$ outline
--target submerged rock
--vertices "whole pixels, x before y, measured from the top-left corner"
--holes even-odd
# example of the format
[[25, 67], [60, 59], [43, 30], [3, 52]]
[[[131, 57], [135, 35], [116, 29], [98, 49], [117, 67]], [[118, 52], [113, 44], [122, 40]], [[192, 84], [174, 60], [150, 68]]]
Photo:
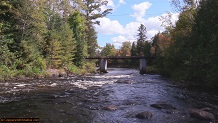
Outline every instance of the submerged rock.
[[108, 105], [110, 106], [106, 106], [103, 108], [104, 110], [113, 111], [118, 109], [118, 106], [114, 105]]
[[97, 73], [108, 73], [108, 71], [107, 70], [103, 70], [97, 69], [97, 71], [96, 69]]
[[169, 104], [163, 103], [155, 103], [157, 104], [152, 104], [149, 106], [159, 109], [172, 110], [173, 110], [177, 109], [176, 108]]
[[131, 80], [117, 80], [115, 83], [128, 84], [132, 84], [134, 82]]
[[204, 107], [206, 108], [201, 108], [201, 110], [210, 112], [211, 110], [212, 112], [212, 109], [208, 107]]
[[205, 111], [202, 109], [191, 109], [190, 112], [190, 116], [194, 118], [200, 119], [200, 120], [215, 121], [215, 117], [212, 113]]
[[150, 112], [147, 111], [143, 112], [142, 112], [136, 115], [136, 118], [145, 119], [149, 119], [154, 115]]

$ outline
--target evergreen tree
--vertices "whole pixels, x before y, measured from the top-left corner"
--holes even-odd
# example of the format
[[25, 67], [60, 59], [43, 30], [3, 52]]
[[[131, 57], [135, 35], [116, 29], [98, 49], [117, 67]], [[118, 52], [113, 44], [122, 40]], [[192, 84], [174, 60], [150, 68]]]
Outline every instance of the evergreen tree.
[[48, 64], [50, 68], [60, 68], [62, 65], [62, 48], [60, 39], [60, 35], [59, 35], [58, 31], [54, 30], [51, 30], [49, 34], [49, 37], [47, 37], [48, 43], [48, 47], [47, 51], [48, 55], [47, 53], [48, 57], [47, 55]]
[[13, 53], [9, 46], [9, 45], [13, 43], [14, 42], [11, 26], [12, 28], [12, 22], [14, 21], [13, 17], [14, 17], [13, 7], [12, 3], [8, 0], [4, 0], [6, 1], [0, 1], [0, 34], [0, 47], [1, 45], [0, 52], [0, 65], [5, 65], [9, 67], [11, 67], [13, 65], [16, 58], [14, 52]]
[[80, 66], [82, 66], [84, 63], [84, 59], [86, 55], [87, 57], [87, 45], [85, 41], [84, 34], [83, 36], [84, 28], [84, 24], [83, 19], [79, 12], [74, 12], [71, 16], [70, 14], [69, 22], [70, 26], [72, 29], [74, 34], [74, 38], [76, 41], [76, 49], [74, 61], [75, 65]]
[[137, 56], [138, 55], [137, 51], [137, 47], [135, 43], [135, 42], [132, 43], [131, 52], [131, 56]]
[[83, 0], [83, 5], [84, 3], [85, 9], [84, 7], [85, 13], [84, 13], [86, 20], [86, 27], [85, 31], [87, 43], [88, 49], [88, 55], [93, 56], [97, 55], [96, 54], [96, 50], [98, 46], [97, 41], [97, 33], [94, 28], [94, 24], [100, 24], [100, 22], [95, 20], [102, 17], [103, 17], [110, 13], [113, 10], [111, 9], [107, 9], [102, 11], [101, 7], [107, 5], [108, 1], [104, 0]]
[[19, 21], [19, 29], [21, 34], [20, 35], [20, 39], [16, 39], [19, 40], [20, 40], [20, 45], [22, 53], [22, 58], [23, 58], [25, 62], [23, 63], [32, 64], [30, 63], [35, 63], [37, 64], [35, 60], [39, 58], [42, 52], [40, 52], [42, 48], [41, 42], [42, 44], [44, 39], [43, 34], [45, 33], [46, 27], [45, 23], [44, 22], [44, 17], [43, 13], [40, 13], [40, 9], [35, 7], [37, 6], [30, 1], [28, 0], [20, 0], [19, 2], [20, 6], [18, 8], [19, 14], [20, 12]]
[[63, 67], [65, 67], [69, 65], [72, 65], [73, 63], [74, 58], [75, 54], [76, 41], [75, 40], [73, 37], [74, 37], [73, 32], [70, 27], [68, 23], [64, 23], [66, 24], [62, 25], [61, 29], [59, 35], [60, 33], [60, 37], [62, 49], [63, 50], [61, 54], [62, 58], [61, 56]]
[[201, 0], [200, 5], [196, 15], [195, 22], [192, 28], [192, 35], [190, 39], [190, 46], [193, 46], [189, 49], [191, 50], [190, 63], [189, 70], [193, 72], [191, 77], [192, 79], [201, 81], [210, 84], [218, 86], [218, 75], [217, 77], [218, 71], [218, 64], [217, 66], [218, 58], [218, 40], [217, 42], [218, 36], [218, 25], [217, 21], [218, 15], [218, 1], [216, 0]]
[[150, 52], [151, 48], [151, 44], [147, 41], [145, 41], [144, 46], [144, 50], [143, 48], [144, 55], [145, 57], [149, 57], [151, 55]]
[[[131, 52], [131, 56], [138, 56], [138, 53], [137, 46], [135, 42], [132, 43]], [[138, 68], [139, 61], [137, 60], [131, 60], [131, 66], [133, 67], [137, 66]]]
[[96, 56], [96, 50], [98, 46], [97, 41], [97, 33], [94, 28], [93, 24], [89, 24], [87, 27], [86, 32], [85, 30], [87, 43], [88, 48], [87, 46], [88, 50], [88, 55], [91, 56]]
[[137, 37], [138, 35], [137, 44], [137, 51], [138, 55], [141, 55], [139, 56], [144, 55], [143, 50], [144, 52], [143, 48], [144, 50], [144, 44], [146, 40], [147, 36], [146, 35], [147, 30], [146, 32], [146, 28], [142, 23], [138, 29], [138, 32]]

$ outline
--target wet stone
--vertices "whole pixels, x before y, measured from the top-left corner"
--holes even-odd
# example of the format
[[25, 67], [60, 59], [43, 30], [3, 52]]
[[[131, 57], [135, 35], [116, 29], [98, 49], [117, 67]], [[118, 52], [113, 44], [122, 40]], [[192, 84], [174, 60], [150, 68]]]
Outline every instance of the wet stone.
[[166, 110], [166, 113], [169, 114], [182, 113], [177, 110]]
[[211, 110], [212, 112], [212, 109], [208, 107], [204, 107], [206, 108], [201, 108], [201, 110], [210, 112]]
[[131, 80], [117, 80], [115, 83], [128, 84], [132, 84], [134, 82]]
[[213, 121], [215, 121], [215, 117], [212, 113], [205, 111], [201, 109], [191, 109], [190, 112], [190, 116], [194, 118], [196, 118], [200, 120]]
[[155, 103], [157, 104], [152, 104], [149, 106], [159, 109], [172, 110], [173, 110], [177, 109], [173, 106], [169, 104], [163, 103]]
[[113, 111], [118, 109], [118, 106], [114, 105], [108, 105], [110, 106], [106, 106], [103, 108], [104, 110]]
[[149, 119], [154, 115], [150, 112], [147, 111], [143, 112], [142, 112], [136, 115], [136, 118], [145, 119]]

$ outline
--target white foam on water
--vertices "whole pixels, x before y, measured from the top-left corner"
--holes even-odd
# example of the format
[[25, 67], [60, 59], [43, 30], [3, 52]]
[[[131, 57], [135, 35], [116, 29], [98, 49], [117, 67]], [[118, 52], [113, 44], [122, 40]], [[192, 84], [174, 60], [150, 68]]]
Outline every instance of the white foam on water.
[[82, 89], [86, 89], [90, 87], [95, 87], [93, 86], [97, 87], [95, 86], [100, 87], [106, 84], [112, 84], [115, 82], [113, 81], [104, 81], [100, 82], [88, 81], [79, 81], [75, 82], [72, 82], [71, 84], [77, 87]]
[[119, 78], [117, 79], [122, 78], [131, 78], [132, 75], [112, 75], [110, 76], [90, 76], [93, 78], [103, 78], [107, 79], [114, 78]]
[[17, 89], [17, 87], [15, 87], [12, 89], [4, 92], [5, 94], [9, 94], [13, 93], [14, 94], [16, 92], [18, 92], [22, 89]]
[[21, 87], [25, 87], [27, 85], [31, 85], [29, 84], [17, 84], [14, 86]]
[[53, 83], [49, 86], [53, 87], [57, 86], [57, 83]]

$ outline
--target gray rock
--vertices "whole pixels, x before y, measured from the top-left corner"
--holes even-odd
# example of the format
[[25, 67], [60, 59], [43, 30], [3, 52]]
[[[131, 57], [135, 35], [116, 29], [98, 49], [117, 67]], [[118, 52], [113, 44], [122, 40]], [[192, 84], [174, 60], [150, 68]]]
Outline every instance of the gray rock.
[[114, 83], [117, 83], [128, 84], [132, 84], [134, 82], [131, 80], [118, 80]]
[[215, 117], [212, 113], [205, 111], [201, 109], [191, 109], [190, 112], [190, 116], [194, 118], [200, 119], [200, 120], [215, 121]]
[[136, 115], [136, 118], [145, 119], [149, 119], [154, 115], [150, 112], [147, 111], [143, 112], [142, 112]]
[[104, 110], [113, 111], [118, 109], [118, 106], [114, 105], [108, 105], [110, 106], [106, 106], [103, 108]]
[[210, 112], [211, 110], [212, 112], [212, 109], [208, 107], [204, 107], [206, 108], [201, 108], [201, 110]]
[[169, 104], [163, 103], [155, 103], [157, 104], [152, 104], [149, 106], [159, 109], [172, 110], [173, 110], [177, 109], [176, 108]]

